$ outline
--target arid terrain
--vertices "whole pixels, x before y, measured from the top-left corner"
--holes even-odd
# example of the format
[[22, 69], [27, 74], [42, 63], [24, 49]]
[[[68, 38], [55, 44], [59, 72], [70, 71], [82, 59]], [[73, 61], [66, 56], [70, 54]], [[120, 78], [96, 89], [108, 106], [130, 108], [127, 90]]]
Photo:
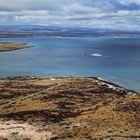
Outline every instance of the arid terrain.
[[134, 140], [140, 140], [140, 95], [132, 91], [127, 90], [120, 87], [95, 78], [70, 77], [50, 78], [21, 77], [15, 77], [13, 78], [6, 78], [0, 80], [0, 140], [68, 140]]
[[21, 49], [32, 47], [28, 44], [26, 43], [19, 43], [5, 42], [0, 42], [0, 52], [11, 51]]

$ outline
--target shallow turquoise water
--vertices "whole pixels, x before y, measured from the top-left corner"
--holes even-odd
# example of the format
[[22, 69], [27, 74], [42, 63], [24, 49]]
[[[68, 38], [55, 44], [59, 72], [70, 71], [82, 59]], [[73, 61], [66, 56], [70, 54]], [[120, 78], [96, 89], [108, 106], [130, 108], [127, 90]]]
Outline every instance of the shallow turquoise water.
[[[7, 41], [12, 42], [26, 42], [36, 46], [31, 48], [27, 49], [18, 50], [10, 52], [0, 52], [0, 77], [15, 76], [23, 76], [27, 75], [32, 76], [97, 76], [116, 83], [128, 88], [138, 91], [140, 91], [140, 38], [108, 38], [106, 37], [102, 38], [98, 37], [68, 38], [63, 38], [49, 37], [47, 38], [36, 37], [32, 38], [1, 38], [0, 41], [5, 42]], [[99, 54], [99, 56], [96, 55]]]

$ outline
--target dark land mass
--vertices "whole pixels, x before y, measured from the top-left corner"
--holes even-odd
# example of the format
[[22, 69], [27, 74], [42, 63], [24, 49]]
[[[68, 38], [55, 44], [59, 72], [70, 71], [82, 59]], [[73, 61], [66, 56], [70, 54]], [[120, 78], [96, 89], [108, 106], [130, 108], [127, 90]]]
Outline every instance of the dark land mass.
[[95, 29], [87, 28], [69, 27], [59, 27], [49, 26], [45, 26], [29, 25], [31, 26], [25, 25], [15, 25], [17, 26], [12, 25], [10, 26], [0, 26], [0, 38], [11, 37], [46, 37], [50, 37], [54, 36], [59, 37], [59, 36], [64, 37], [102, 37], [106, 36], [113, 37], [140, 37], [140, 31], [135, 31], [123, 30], [119, 30], [101, 29]]

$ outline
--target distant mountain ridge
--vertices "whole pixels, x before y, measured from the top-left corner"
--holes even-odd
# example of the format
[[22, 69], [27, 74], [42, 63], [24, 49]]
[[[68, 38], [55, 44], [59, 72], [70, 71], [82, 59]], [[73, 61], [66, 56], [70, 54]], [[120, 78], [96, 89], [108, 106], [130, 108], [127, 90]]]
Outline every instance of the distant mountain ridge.
[[136, 36], [140, 36], [140, 31], [123, 30], [119, 30], [103, 29], [95, 29], [87, 28], [69, 27], [62, 27], [48, 26], [30, 25], [0, 25], [0, 37], [4, 37], [11, 36], [9, 37], [16, 36], [50, 36], [66, 36], [71, 37], [92, 36], [126, 36], [131, 35], [131, 36], [135, 35]]

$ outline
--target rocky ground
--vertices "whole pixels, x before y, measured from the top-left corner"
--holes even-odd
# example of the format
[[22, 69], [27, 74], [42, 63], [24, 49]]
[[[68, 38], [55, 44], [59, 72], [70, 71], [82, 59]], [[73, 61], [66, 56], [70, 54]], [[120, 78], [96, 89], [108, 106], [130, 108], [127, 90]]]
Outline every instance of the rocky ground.
[[72, 77], [64, 78], [45, 78], [23, 77], [17, 77], [13, 78], [0, 79], [0, 140], [59, 140], [125, 140], [140, 139], [140, 95], [134, 92], [126, 90], [120, 87], [100, 80], [96, 78], [76, 78]]

